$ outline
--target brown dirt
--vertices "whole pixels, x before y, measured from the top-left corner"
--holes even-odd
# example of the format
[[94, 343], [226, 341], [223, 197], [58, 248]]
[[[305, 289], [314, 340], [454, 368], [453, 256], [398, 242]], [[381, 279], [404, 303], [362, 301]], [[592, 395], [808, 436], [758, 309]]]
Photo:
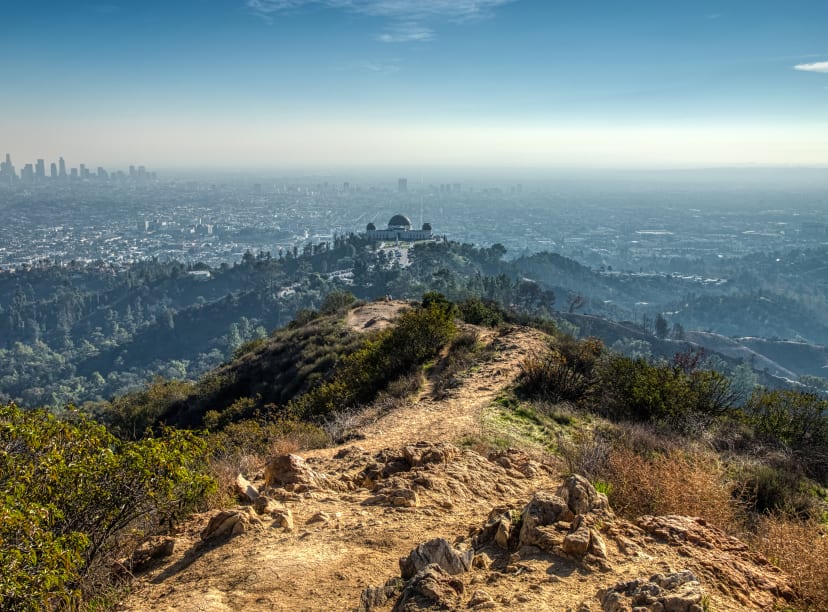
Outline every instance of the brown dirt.
[[345, 321], [349, 326], [357, 331], [364, 332], [382, 329], [389, 326], [399, 315], [404, 310], [410, 307], [409, 303], [402, 301], [397, 300], [393, 301], [383, 301], [371, 302], [350, 310]]
[[[178, 533], [175, 554], [139, 574], [128, 597], [118, 606], [119, 610], [173, 610], [182, 612], [216, 610], [355, 610], [364, 589], [383, 585], [387, 579], [399, 575], [398, 559], [423, 542], [436, 537], [469, 542], [470, 534], [483, 526], [493, 508], [521, 509], [537, 490], [555, 490], [563, 477], [552, 463], [540, 464], [519, 453], [522, 463], [507, 467], [471, 451], [445, 445], [480, 433], [481, 411], [515, 378], [521, 358], [544, 347], [545, 335], [535, 330], [516, 328], [503, 333], [481, 329], [481, 342], [492, 348], [492, 358], [468, 373], [446, 399], [434, 401], [430, 381], [412, 402], [379, 418], [364, 428], [365, 438], [356, 444], [302, 454], [324, 485], [304, 488], [291, 485], [266, 490], [268, 494], [291, 510], [295, 526], [292, 531], [270, 525], [273, 521], [264, 516], [262, 525], [235, 537], [208, 544], [200, 541], [200, 534], [215, 511], [193, 517]], [[715, 583], [716, 555], [707, 548], [694, 556], [683, 549], [693, 544], [662, 541], [638, 526], [620, 520], [607, 526], [608, 560], [600, 569], [545, 553], [511, 557], [509, 551], [487, 550], [493, 564], [489, 569], [475, 568], [460, 577], [466, 587], [461, 599], [466, 603], [479, 588], [491, 595], [497, 610], [575, 610], [583, 603], [598, 611], [597, 591], [625, 580], [685, 569], [695, 570], [710, 598], [711, 610], [763, 609], [737, 585]], [[399, 301], [362, 306], [349, 314], [348, 323], [358, 330], [387, 324], [406, 306]], [[443, 460], [397, 471], [403, 447], [425, 439], [447, 452]], [[418, 499], [415, 507], [393, 506], [394, 489], [415, 490]], [[248, 475], [259, 490], [264, 490], [263, 472]], [[385, 466], [387, 473], [369, 479], [364, 475]], [[750, 559], [740, 557], [735, 567], [753, 565]], [[309, 520], [322, 511], [327, 518], [316, 523]], [[758, 598], [764, 605], [774, 597]], [[391, 610], [392, 602], [379, 609]]]

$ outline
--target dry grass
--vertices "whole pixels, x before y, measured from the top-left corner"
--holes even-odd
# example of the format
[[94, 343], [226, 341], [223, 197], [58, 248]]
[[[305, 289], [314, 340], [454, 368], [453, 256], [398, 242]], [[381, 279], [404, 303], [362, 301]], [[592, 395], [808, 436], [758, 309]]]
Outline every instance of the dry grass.
[[779, 516], [768, 516], [761, 518], [751, 539], [752, 547], [765, 555], [773, 563], [789, 575], [797, 591], [799, 609], [814, 611], [828, 610], [828, 534], [825, 526], [815, 522], [802, 522]]
[[701, 452], [674, 450], [664, 454], [641, 455], [628, 448], [617, 448], [610, 453], [604, 478], [610, 486], [609, 497], [612, 507], [622, 516], [633, 518], [646, 514], [661, 515], [676, 514], [698, 516], [731, 533], [740, 530], [740, 513], [733, 500], [732, 487], [725, 477], [724, 471], [716, 458]]

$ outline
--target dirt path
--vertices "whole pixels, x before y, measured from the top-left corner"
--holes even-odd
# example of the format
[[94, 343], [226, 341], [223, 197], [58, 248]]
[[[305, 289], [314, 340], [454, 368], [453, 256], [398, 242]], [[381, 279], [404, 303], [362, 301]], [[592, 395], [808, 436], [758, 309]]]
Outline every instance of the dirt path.
[[481, 412], [508, 386], [513, 383], [519, 371], [519, 364], [529, 355], [542, 351], [546, 343], [546, 337], [541, 331], [523, 328], [514, 328], [501, 334], [493, 330], [481, 330], [480, 343], [492, 353], [492, 358], [473, 369], [462, 378], [460, 386], [449, 390], [446, 399], [433, 400], [433, 382], [428, 380], [414, 402], [384, 415], [376, 422], [364, 428], [365, 439], [358, 443], [364, 448], [371, 450], [397, 446], [421, 440], [458, 443], [468, 436], [481, 435]]
[[[176, 536], [175, 554], [147, 569], [135, 580], [132, 591], [116, 609], [127, 611], [160, 610], [183, 612], [246, 610], [279, 611], [356, 610], [361, 592], [399, 574], [399, 560], [419, 544], [437, 537], [468, 544], [468, 535], [485, 524], [493, 509], [521, 509], [536, 491], [554, 491], [561, 482], [561, 473], [521, 452], [489, 457], [446, 445], [480, 433], [481, 413], [516, 377], [522, 359], [543, 349], [546, 336], [537, 330], [514, 328], [503, 331], [480, 330], [480, 342], [489, 349], [490, 359], [470, 369], [443, 400], [432, 399], [433, 384], [429, 380], [413, 402], [379, 418], [362, 430], [366, 437], [350, 445], [303, 454], [308, 466], [323, 484], [300, 490], [289, 486], [267, 489], [267, 494], [292, 514], [292, 529], [264, 515], [241, 535], [206, 545], [199, 536], [215, 511], [192, 518]], [[607, 562], [601, 571], [590, 570], [566, 560], [538, 552], [515, 561], [515, 555], [497, 548], [489, 549], [493, 567], [476, 568], [464, 575], [466, 602], [479, 590], [492, 597], [492, 608], [503, 610], [598, 610], [595, 597], [599, 590], [624, 580], [690, 568], [713, 581], [721, 564], [718, 558], [710, 562], [690, 564], [674, 547], [659, 543], [620, 521], [615, 531], [637, 539], [631, 554], [623, 536], [608, 540]], [[356, 328], [366, 329], [392, 322], [405, 304], [394, 302], [361, 306], [347, 321]], [[428, 440], [428, 448], [444, 455], [436, 462], [398, 468], [416, 441]], [[745, 600], [735, 603], [731, 597], [711, 592], [711, 609], [730, 611], [768, 608]], [[400, 488], [416, 492], [415, 504], [396, 504]], [[395, 469], [371, 485], [364, 478], [383, 466]], [[263, 473], [246, 475], [263, 491]], [[393, 602], [379, 608], [389, 611]]]

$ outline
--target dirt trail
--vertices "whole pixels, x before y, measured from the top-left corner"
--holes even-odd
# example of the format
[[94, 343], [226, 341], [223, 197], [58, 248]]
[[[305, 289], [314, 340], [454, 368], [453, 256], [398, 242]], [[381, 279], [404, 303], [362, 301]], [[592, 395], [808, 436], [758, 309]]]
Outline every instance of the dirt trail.
[[526, 356], [542, 351], [546, 343], [546, 336], [537, 330], [521, 328], [514, 328], [501, 334], [492, 330], [481, 330], [479, 338], [481, 344], [492, 352], [492, 358], [474, 368], [463, 377], [459, 386], [447, 391], [447, 397], [439, 400], [433, 399], [434, 384], [432, 380], [427, 380], [416, 400], [410, 404], [386, 414], [375, 423], [364, 428], [365, 439], [359, 445], [367, 449], [378, 450], [385, 447], [393, 447], [421, 440], [458, 443], [464, 438], [481, 434], [481, 413], [505, 388], [514, 382], [519, 370], [519, 365]]
[[[468, 543], [470, 532], [483, 526], [493, 509], [521, 509], [536, 491], [555, 491], [563, 476], [550, 464], [539, 464], [522, 452], [489, 458], [448, 445], [480, 432], [481, 412], [516, 377], [521, 359], [542, 349], [547, 338], [537, 330], [514, 328], [501, 332], [480, 329], [480, 342], [491, 349], [491, 358], [468, 371], [443, 400], [432, 399], [433, 383], [428, 381], [413, 403], [384, 415], [362, 430], [366, 437], [350, 445], [303, 454], [308, 466], [323, 484], [299, 489], [289, 486], [267, 489], [267, 494], [292, 514], [292, 530], [264, 515], [241, 535], [211, 543], [201, 542], [200, 534], [215, 511], [192, 518], [176, 536], [175, 555], [145, 570], [134, 583], [132, 592], [116, 609], [133, 611], [160, 610], [187, 612], [222, 610], [356, 610], [362, 590], [383, 585], [386, 580], [399, 575], [399, 559], [421, 543], [437, 537]], [[517, 563], [509, 551], [491, 551], [493, 567], [474, 569], [463, 576], [466, 591], [462, 598], [466, 602], [479, 589], [492, 597], [490, 608], [505, 610], [600, 610], [595, 594], [621, 580], [684, 569], [689, 562], [678, 550], [619, 523], [618, 530], [638, 539], [634, 555], [608, 540], [608, 564], [599, 572], [545, 553], [526, 556]], [[347, 317], [350, 325], [364, 330], [393, 320], [405, 304], [394, 302], [365, 305]], [[421, 439], [442, 456], [437, 462], [403, 464]], [[712, 610], [763, 609], [712, 591]], [[414, 504], [398, 504], [400, 488], [416, 494]], [[260, 490], [264, 490], [263, 474], [246, 474]], [[697, 572], [708, 571], [701, 562], [690, 568]], [[710, 562], [712, 577], [721, 563]], [[393, 602], [376, 609], [391, 610]]]

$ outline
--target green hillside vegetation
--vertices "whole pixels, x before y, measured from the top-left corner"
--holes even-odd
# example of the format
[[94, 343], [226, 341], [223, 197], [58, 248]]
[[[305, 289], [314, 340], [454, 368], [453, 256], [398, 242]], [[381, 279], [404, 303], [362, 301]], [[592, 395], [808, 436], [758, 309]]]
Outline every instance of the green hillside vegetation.
[[[517, 323], [538, 327], [548, 333], [548, 350], [523, 361], [517, 382], [493, 409], [510, 428], [508, 443], [522, 445], [521, 427], [527, 432], [527, 445], [563, 459], [569, 470], [586, 475], [603, 490], [619, 513], [696, 514], [751, 542], [799, 580], [799, 609], [825, 609], [825, 522], [828, 518], [828, 400], [798, 391], [745, 387], [714, 369], [699, 351], [681, 351], [668, 361], [622, 356], [594, 338], [579, 340], [555, 328], [548, 318], [535, 318], [490, 301], [467, 297], [455, 303], [436, 292], [426, 293], [386, 329], [360, 334], [347, 328], [343, 320], [355, 297], [336, 291], [315, 310], [303, 310], [291, 325], [237, 347], [233, 360], [194, 382], [158, 379], [140, 391], [84, 407], [105, 427], [72, 409], [59, 417], [41, 410], [26, 411], [8, 403], [0, 413], [0, 608], [29, 611], [49, 606], [67, 609], [101, 599], [124, 578], [112, 569], [150, 535], [160, 533], [195, 508], [223, 504], [231, 480], [272, 453], [325, 446], [335, 442], [327, 424], [379, 402], [387, 411], [417, 391], [425, 375], [446, 384], [463, 368], [474, 368], [476, 333], [462, 330], [460, 321], [507, 330]], [[480, 448], [504, 445], [504, 439], [483, 424], [480, 439], [468, 441]]]

